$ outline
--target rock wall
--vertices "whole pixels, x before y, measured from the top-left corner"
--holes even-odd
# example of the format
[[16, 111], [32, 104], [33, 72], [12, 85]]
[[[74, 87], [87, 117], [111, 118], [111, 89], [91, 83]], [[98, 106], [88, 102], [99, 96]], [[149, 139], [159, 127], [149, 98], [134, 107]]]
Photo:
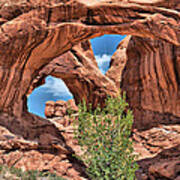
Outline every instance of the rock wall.
[[127, 100], [130, 106], [134, 113], [134, 128], [142, 129], [146, 129], [150, 128], [159, 124], [171, 124], [180, 123], [180, 95], [179, 91], [180, 83], [180, 75], [179, 71], [180, 65], [180, 48], [171, 44], [170, 43], [158, 40], [152, 40], [148, 38], [144, 38], [131, 36], [127, 36], [119, 45], [111, 60], [110, 68], [106, 74], [109, 78], [113, 80], [119, 88], [126, 92]]
[[180, 123], [180, 95], [179, 91], [180, 83], [180, 75], [179, 71], [180, 65], [180, 48], [169, 43], [157, 40], [153, 40], [137, 37], [131, 37], [128, 45], [126, 51], [127, 55], [126, 64], [123, 71], [122, 76], [121, 89], [127, 93], [127, 99], [130, 105], [134, 112], [135, 120], [134, 126], [140, 129], [145, 128], [149, 128], [157, 125], [161, 123], [165, 124]]
[[[111, 1], [113, 2], [105, 1], [100, 2], [95, 0], [91, 1], [72, 0], [60, 2], [51, 0], [52, 1], [26, 1], [20, 0], [16, 2], [12, 0], [4, 1], [1, 1], [0, 17], [1, 15], [0, 48], [2, 53], [0, 54], [1, 64], [1, 90], [0, 109], [4, 112], [15, 114], [18, 116], [22, 116], [23, 109], [25, 109], [24, 102], [32, 80], [36, 77], [40, 69], [54, 58], [62, 54], [72, 48], [72, 46], [84, 40], [105, 34], [129, 34], [139, 36], [165, 40], [177, 46], [180, 46], [179, 13], [179, 5], [176, 0], [173, 0], [170, 4], [165, 1], [148, 3], [145, 0], [144, 4], [137, 1], [130, 2], [124, 1]], [[16, 88], [12, 88], [12, 84]]]

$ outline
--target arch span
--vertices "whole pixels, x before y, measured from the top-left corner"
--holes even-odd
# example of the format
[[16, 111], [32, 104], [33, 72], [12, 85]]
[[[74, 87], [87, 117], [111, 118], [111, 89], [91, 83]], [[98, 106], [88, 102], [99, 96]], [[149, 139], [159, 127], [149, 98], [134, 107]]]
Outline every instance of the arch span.
[[38, 85], [42, 82], [45, 77], [49, 75], [62, 79], [65, 83], [70, 91], [72, 93], [77, 104], [84, 100], [88, 103], [91, 103], [93, 107], [96, 107], [98, 102], [103, 105], [105, 98], [107, 94], [115, 96], [118, 91], [118, 89], [113, 81], [106, 76], [102, 74], [100, 70], [97, 65], [97, 64], [91, 45], [89, 41], [85, 41], [75, 46], [68, 52], [56, 58], [45, 66], [43, 68], [39, 73], [36, 79], [35, 78], [31, 87], [31, 91]]

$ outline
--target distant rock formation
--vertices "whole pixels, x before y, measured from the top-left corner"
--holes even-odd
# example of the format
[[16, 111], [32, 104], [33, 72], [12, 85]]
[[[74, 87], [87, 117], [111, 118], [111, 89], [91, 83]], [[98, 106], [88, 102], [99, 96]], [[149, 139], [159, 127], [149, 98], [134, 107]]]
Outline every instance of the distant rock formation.
[[48, 118], [59, 117], [63, 117], [69, 113], [71, 110], [71, 113], [76, 113], [78, 112], [78, 108], [75, 103], [73, 99], [71, 99], [67, 101], [59, 100], [55, 102], [53, 101], [47, 101], [46, 103], [45, 112], [45, 116]]

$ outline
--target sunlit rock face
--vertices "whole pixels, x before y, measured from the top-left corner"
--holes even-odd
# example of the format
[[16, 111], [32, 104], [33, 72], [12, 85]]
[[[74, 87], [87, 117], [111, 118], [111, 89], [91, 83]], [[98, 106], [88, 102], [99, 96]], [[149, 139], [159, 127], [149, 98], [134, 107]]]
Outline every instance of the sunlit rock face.
[[129, 44], [129, 42], [131, 38], [131, 36], [127, 36], [124, 40], [121, 41], [117, 47], [117, 49], [113, 55], [112, 55], [110, 63], [110, 67], [108, 71], [107, 71], [105, 75], [109, 78], [115, 83], [117, 88], [120, 88], [120, 86], [122, 79], [122, 74], [124, 69], [127, 62], [128, 57], [127, 52], [127, 48]]
[[48, 118], [53, 116], [55, 112], [55, 107], [54, 109], [55, 103], [54, 101], [47, 101], [46, 103], [45, 112], [45, 116]]

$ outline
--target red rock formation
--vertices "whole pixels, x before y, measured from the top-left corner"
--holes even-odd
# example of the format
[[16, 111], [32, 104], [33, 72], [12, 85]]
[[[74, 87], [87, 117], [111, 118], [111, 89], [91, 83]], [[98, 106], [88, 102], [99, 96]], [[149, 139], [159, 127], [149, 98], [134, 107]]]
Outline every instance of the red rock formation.
[[[133, 144], [136, 155], [139, 155], [137, 161], [139, 165], [139, 169], [136, 173], [138, 180], [157, 180], [155, 179], [163, 180], [167, 179], [172, 180], [178, 180], [180, 171], [179, 167], [180, 159], [180, 125], [162, 125], [142, 132], [135, 130], [134, 129], [132, 138], [134, 142]], [[84, 179], [85, 176], [84, 171], [85, 166], [76, 159], [71, 156], [65, 149], [58, 144], [54, 144], [54, 146], [58, 151], [56, 150], [52, 153], [42, 151], [41, 147], [37, 141], [32, 141], [26, 140], [11, 133], [4, 127], [0, 126], [0, 164], [4, 164], [25, 170], [34, 170], [56, 172], [56, 174], [65, 178], [74, 180], [79, 179]], [[62, 134], [65, 139], [67, 144], [76, 154], [80, 155], [83, 153], [77, 143], [77, 140], [73, 139], [74, 135], [74, 126], [69, 125], [65, 127], [59, 122], [64, 118], [54, 118], [50, 121], [54, 123], [57, 128]], [[48, 137], [44, 137], [45, 142]]]
[[[70, 180], [85, 180], [84, 167], [85, 167], [80, 161], [68, 154], [66, 150], [61, 146], [57, 144], [54, 144], [55, 151], [50, 153], [45, 151], [42, 151], [42, 147], [35, 141], [29, 141], [15, 135], [11, 133], [4, 127], [0, 126], [0, 165], [5, 164], [11, 167], [12, 166], [18, 168], [20, 168], [25, 171], [29, 170], [48, 171], [52, 173], [55, 173], [60, 176]], [[77, 145], [77, 141], [73, 139], [73, 126], [63, 127], [60, 124], [56, 123], [57, 127], [65, 139], [67, 144], [71, 147], [76, 154], [82, 154], [81, 148]], [[45, 139], [49, 137], [44, 137]], [[62, 131], [63, 128], [63, 133]]]
[[114, 96], [118, 91], [118, 90], [114, 82], [112, 81], [106, 76], [102, 74], [97, 65], [90, 42], [89, 41], [85, 41], [75, 46], [69, 51], [61, 56], [55, 59], [45, 66], [43, 68], [39, 73], [37, 77], [33, 82], [30, 89], [29, 93], [36, 87], [40, 85], [46, 76], [51, 75], [58, 78], [61, 78], [65, 83], [73, 95], [75, 100], [77, 104], [85, 99], [87, 103], [91, 103], [95, 107], [98, 103], [103, 104], [107, 94]]
[[[139, 169], [136, 174], [138, 180], [157, 180], [155, 179], [163, 180], [167, 179], [172, 180], [176, 180], [180, 179], [179, 173], [180, 169], [179, 165], [180, 161], [180, 143], [179, 139], [180, 125], [168, 126], [158, 124], [171, 124], [180, 123], [179, 108], [180, 107], [179, 84], [180, 77], [179, 74], [179, 70], [180, 48], [169, 43], [158, 40], [153, 40], [145, 38], [135, 37], [127, 37], [124, 41], [120, 43], [116, 52], [112, 58], [110, 70], [106, 74], [107, 76], [116, 82], [116, 84], [126, 91], [127, 95], [127, 99], [134, 113], [134, 128], [142, 129], [149, 129], [145, 131], [134, 130], [132, 138], [134, 141], [134, 145], [135, 153], [139, 154], [138, 159]], [[157, 127], [150, 129], [152, 126], [157, 126]]]
[[46, 103], [45, 112], [45, 116], [48, 118], [53, 117], [55, 109], [54, 110], [55, 102], [53, 101], [47, 101]]
[[139, 166], [139, 169], [136, 174], [138, 180], [157, 180], [155, 179], [162, 180], [166, 180], [164, 179], [173, 180], [179, 180], [180, 178], [179, 171], [180, 173], [180, 165], [179, 167], [180, 161], [180, 147], [178, 144], [178, 146], [165, 150], [153, 158], [149, 158], [142, 160], [138, 162]]
[[66, 106], [66, 102], [61, 100], [57, 101], [56, 100], [55, 107], [55, 114], [53, 115], [58, 116], [64, 116], [66, 113], [66, 109], [67, 111]]
[[131, 36], [127, 36], [124, 40], [122, 40], [118, 46], [116, 51], [111, 58], [110, 65], [110, 67], [108, 71], [107, 71], [105, 75], [112, 80], [116, 84], [117, 88], [120, 88], [120, 86], [122, 78], [122, 73], [124, 69], [127, 62], [128, 57], [127, 56], [127, 48], [129, 44], [129, 42], [131, 38]]
[[121, 86], [122, 90], [126, 91], [128, 101], [130, 105], [134, 112], [135, 120], [134, 126], [140, 129], [151, 128], [149, 127], [155, 126], [161, 123], [165, 124], [176, 123], [180, 123], [180, 95], [179, 91], [180, 75], [179, 71], [180, 63], [180, 48], [169, 43], [161, 41], [142, 38], [136, 37], [132, 37], [129, 41], [126, 52], [127, 54], [126, 64], [123, 71], [122, 75], [122, 79]]
[[128, 36], [119, 45], [117, 50], [113, 56], [111, 62], [111, 66], [106, 75], [116, 83], [116, 85], [126, 92], [127, 97], [130, 107], [134, 113], [134, 127], [140, 129], [147, 129], [153, 126], [157, 126], [159, 124], [167, 124], [180, 123], [180, 92], [179, 94], [180, 76], [179, 70], [180, 64], [180, 47], [171, 44], [167, 42], [156, 40], [146, 39], [148, 38], [132, 37]]
[[[66, 0], [62, 1], [54, 0], [1, 0], [0, 5], [0, 87], [0, 124], [6, 127], [12, 132], [20, 135], [27, 139], [32, 140], [37, 139], [38, 145], [46, 149], [53, 149], [59, 145], [67, 153], [71, 151], [63, 137], [56, 126], [47, 120], [38, 117], [27, 112], [26, 101], [31, 84], [42, 68], [55, 58], [71, 49], [75, 45], [87, 39], [106, 34], [128, 34], [141, 37], [138, 41], [143, 38], [158, 39], [150, 41], [159, 47], [163, 45], [167, 51], [172, 48], [173, 55], [179, 54], [180, 38], [180, 31], [179, 27], [180, 23], [179, 6], [178, 0], [171, 0], [171, 3], [164, 0], [155, 0], [150, 3], [146, 0], [143, 2], [136, 0], [129, 2], [126, 0], [118, 1], [78, 0]], [[168, 86], [170, 93], [165, 92], [161, 89], [167, 84], [152, 85], [160, 89], [161, 96], [155, 91], [156, 98], [153, 105], [158, 102], [158, 98], [163, 96], [170, 98], [157, 108], [157, 113], [169, 113], [173, 107], [174, 94], [177, 94], [178, 86], [173, 82], [174, 78], [178, 79], [178, 70], [174, 75], [170, 69], [166, 70], [172, 77], [166, 77], [169, 82], [173, 80], [172, 86]], [[98, 91], [94, 85], [96, 78], [89, 76], [92, 82], [92, 92], [97, 92], [90, 96], [96, 98], [90, 100], [95, 104], [107, 95], [103, 92], [108, 92], [105, 87], [107, 83], [101, 85]], [[123, 88], [127, 90], [128, 97], [144, 97], [142, 92], [141, 85], [137, 85], [139, 94], [132, 94], [133, 91], [123, 82]], [[140, 107], [145, 108], [145, 114], [150, 114], [155, 108], [150, 105], [144, 99]], [[87, 98], [88, 93], [85, 87], [87, 87], [86, 83], [90, 80], [82, 77], [83, 81], [81, 89], [84, 89], [83, 97]], [[137, 99], [132, 99], [130, 104], [135, 110], [136, 117], [146, 117], [138, 114], [138, 110], [132, 102], [137, 102]], [[144, 47], [144, 51], [151, 51], [148, 53], [155, 53], [153, 48]], [[87, 64], [87, 67], [91, 67], [95, 68], [95, 65], [89, 65], [89, 61], [83, 59], [83, 63]], [[81, 56], [75, 48], [73, 52], [77, 59]], [[173, 118], [178, 114], [177, 107], [172, 111]], [[139, 75], [129, 79], [129, 83], [133, 84], [135, 77], [139, 79]], [[175, 66], [178, 69], [178, 60], [174, 56]], [[156, 71], [154, 76], [158, 77], [162, 72], [166, 72], [161, 69], [158, 75]], [[142, 120], [137, 123], [141, 126], [147, 125], [147, 121], [141, 124]], [[148, 63], [161, 67], [152, 61]], [[172, 68], [172, 63], [171, 65], [164, 67]], [[139, 70], [145, 70], [139, 66], [138, 65]], [[134, 62], [135, 67], [138, 60]], [[73, 94], [77, 93], [75, 88]], [[171, 105], [169, 110], [167, 105]], [[116, 94], [113, 90], [112, 94]], [[162, 50], [157, 51], [162, 53]], [[156, 83], [159, 80], [155, 79]], [[151, 97], [150, 102], [153, 102]], [[71, 60], [73, 61], [74, 55]], [[133, 65], [129, 62], [127, 63]]]
[[78, 108], [75, 103], [73, 99], [66, 101], [60, 100], [55, 102], [53, 101], [47, 101], [46, 104], [45, 111], [45, 115], [47, 118], [60, 117], [65, 117], [63, 116], [68, 115], [68, 110], [69, 110], [75, 113], [78, 111]]
[[[156, 38], [163, 39], [170, 42], [175, 45], [179, 46], [180, 37], [179, 34], [179, 15], [178, 10], [179, 6], [175, 0], [170, 4], [168, 4], [168, 9], [157, 7], [153, 5], [141, 5], [137, 3], [118, 2], [110, 3], [105, 1], [100, 3], [96, 1], [75, 1], [66, 1], [59, 3], [55, 1], [33, 1], [27, 2], [21, 1], [15, 2], [10, 0], [8, 1], [2, 1], [1, 4], [0, 14], [2, 18], [9, 21], [1, 25], [0, 39], [1, 41], [0, 48], [3, 53], [0, 58], [2, 63], [1, 74], [4, 83], [2, 84], [0, 106], [3, 111], [8, 113], [12, 112], [21, 117], [22, 113], [24, 100], [32, 79], [36, 76], [38, 71], [47, 63], [55, 57], [70, 49], [76, 43], [86, 39], [108, 33], [130, 34], [145, 37]], [[166, 6], [167, 5], [166, 1], [161, 1], [160, 6]], [[18, 88], [11, 88], [12, 84]]]
[[134, 142], [134, 149], [136, 154], [139, 155], [138, 158], [139, 169], [136, 173], [137, 177], [138, 180], [157, 180], [155, 179], [164, 180], [166, 179], [173, 180], [180, 178], [179, 171], [180, 173], [180, 166], [179, 168], [180, 158], [180, 125], [160, 125], [160, 126], [144, 131], [139, 132], [141, 131], [134, 130], [132, 138]]
[[71, 110], [73, 112], [77, 112], [78, 111], [78, 107], [76, 105], [74, 100], [72, 99], [71, 99], [67, 101], [67, 106], [66, 104], [67, 109]]

